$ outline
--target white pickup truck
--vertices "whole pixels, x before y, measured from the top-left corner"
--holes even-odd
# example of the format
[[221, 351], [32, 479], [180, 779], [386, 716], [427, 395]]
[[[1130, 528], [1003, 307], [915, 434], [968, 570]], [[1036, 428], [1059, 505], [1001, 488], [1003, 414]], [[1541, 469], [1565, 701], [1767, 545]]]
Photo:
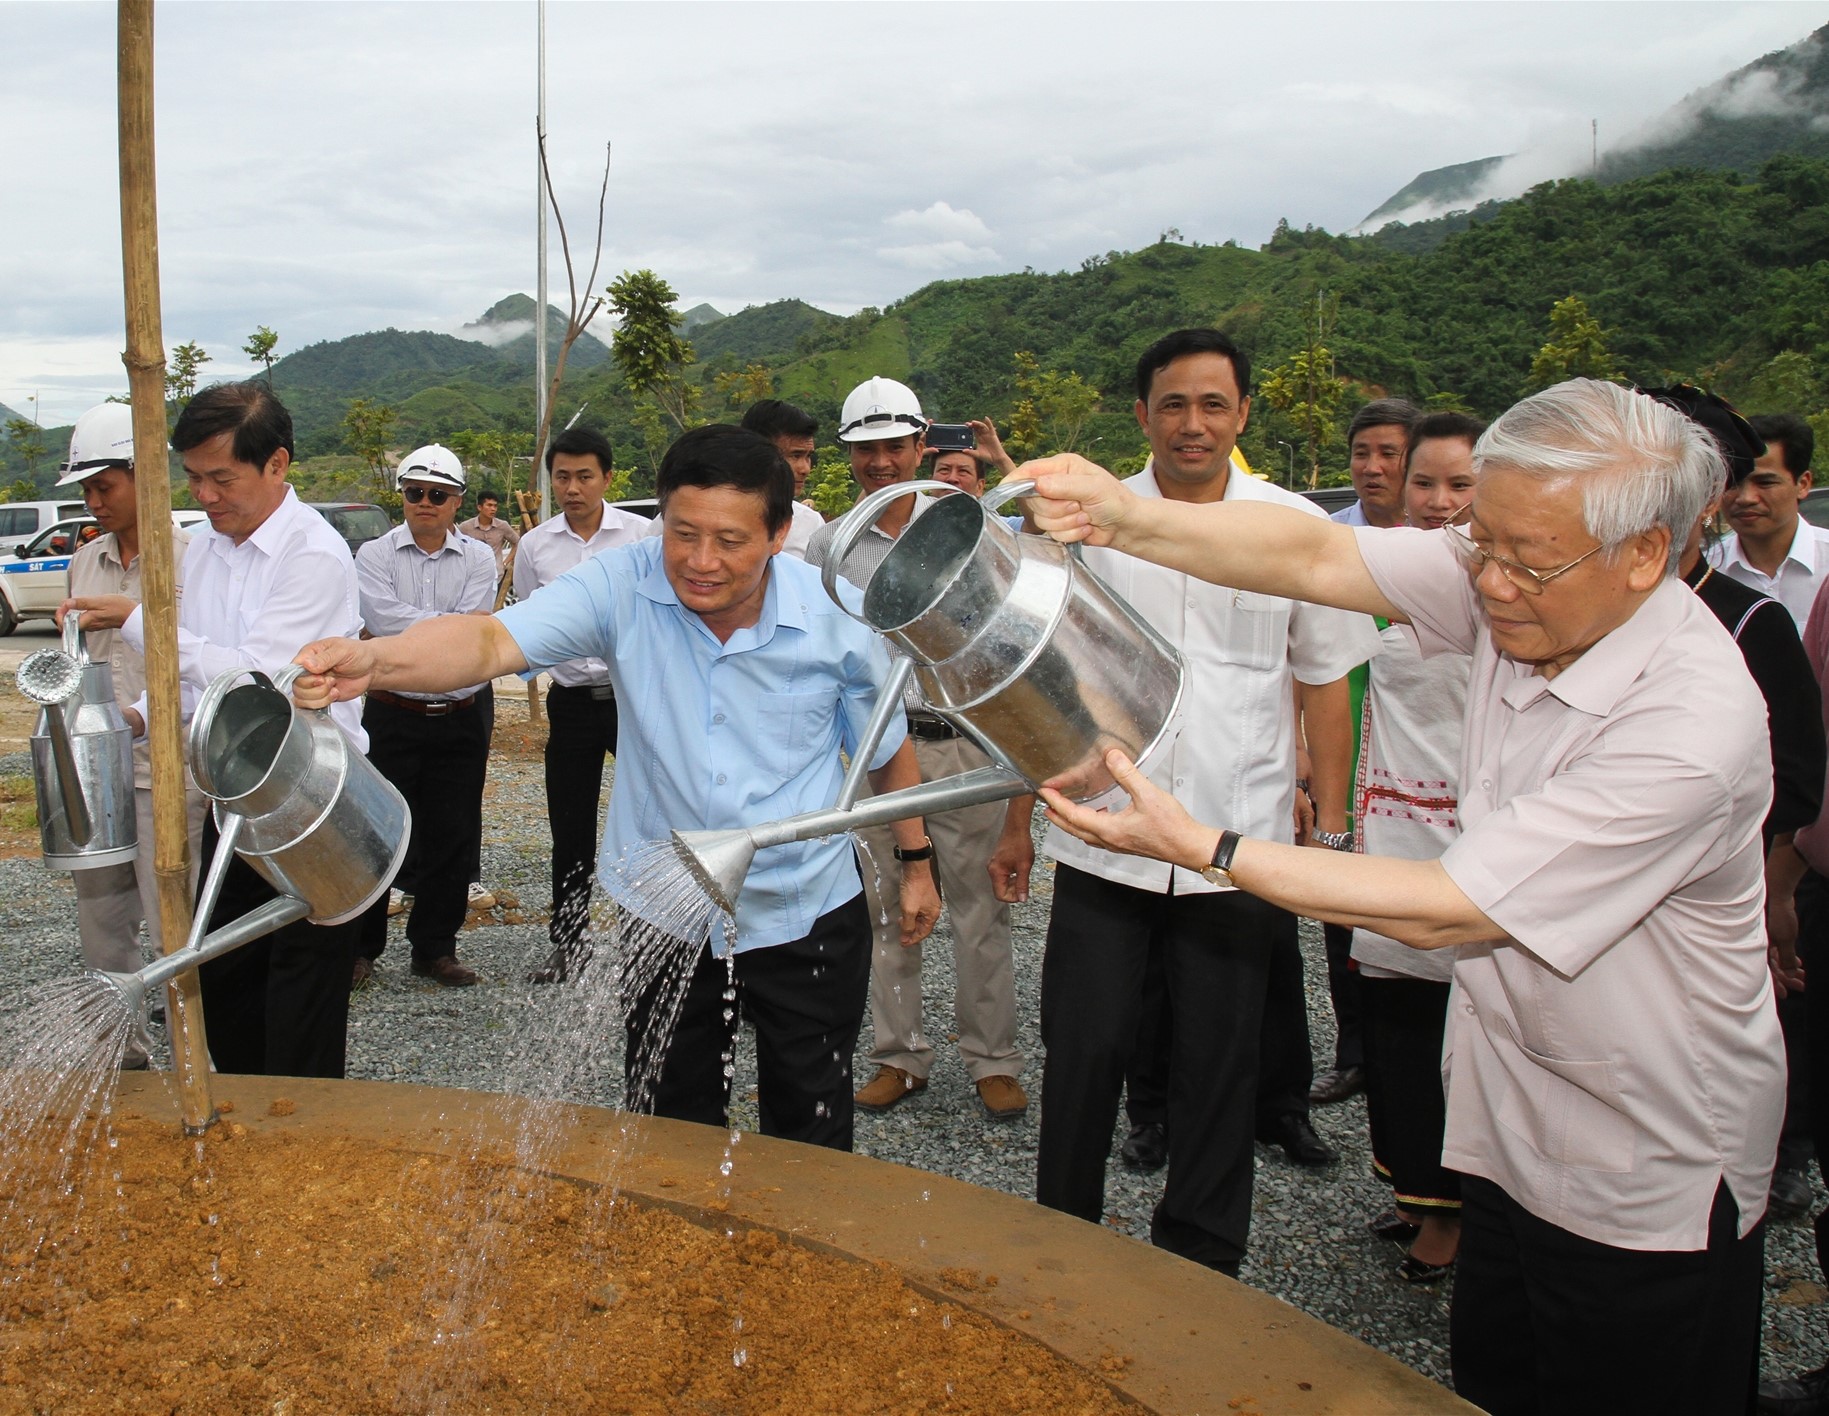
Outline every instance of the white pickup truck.
[[[92, 518], [82, 517], [56, 522], [31, 540], [14, 548], [12, 558], [0, 557], [0, 636], [11, 635], [22, 620], [52, 617], [60, 603], [68, 596], [68, 567], [75, 551], [99, 532]], [[200, 510], [173, 511], [174, 524], [186, 528], [206, 519]]]

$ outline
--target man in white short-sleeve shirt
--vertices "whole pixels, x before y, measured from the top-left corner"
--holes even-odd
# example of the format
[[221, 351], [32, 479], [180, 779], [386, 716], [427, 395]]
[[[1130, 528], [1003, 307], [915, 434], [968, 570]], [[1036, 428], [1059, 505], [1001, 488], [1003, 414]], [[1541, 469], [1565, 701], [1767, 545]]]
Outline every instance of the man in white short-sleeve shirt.
[[1120, 762], [1134, 809], [1102, 817], [1045, 794], [1069, 830], [1112, 848], [1162, 856], [1312, 916], [1370, 928], [1415, 947], [1455, 947], [1444, 1162], [1468, 1176], [1450, 1336], [1456, 1390], [1488, 1411], [1745, 1410], [1758, 1358], [1764, 1208], [1783, 1105], [1784, 1057], [1765, 954], [1762, 824], [1773, 790], [1763, 704], [1729, 636], [1673, 573], [1682, 539], [1725, 480], [1718, 447], [1687, 418], [1631, 389], [1576, 379], [1519, 404], [1494, 423], [1475, 448], [1481, 479], [1466, 532], [1329, 528], [1273, 508], [1185, 508], [1172, 520], [1077, 459], [1040, 465], [1042, 529], [1115, 546], [1250, 592], [1296, 595], [1409, 623], [1423, 650], [1473, 654], [1461, 778], [1462, 838], [1437, 862], [1336, 855], [1243, 838], [1231, 820], [1202, 824]]
[[1808, 423], [1792, 414], [1758, 416], [1749, 421], [1754, 431], [1766, 442], [1766, 451], [1756, 459], [1752, 472], [1729, 487], [1721, 507], [1734, 530], [1714, 548], [1710, 561], [1727, 576], [1783, 603], [1802, 635], [1817, 592], [1829, 577], [1829, 531], [1815, 525], [1800, 515], [1801, 503], [1813, 487], [1814, 434]]

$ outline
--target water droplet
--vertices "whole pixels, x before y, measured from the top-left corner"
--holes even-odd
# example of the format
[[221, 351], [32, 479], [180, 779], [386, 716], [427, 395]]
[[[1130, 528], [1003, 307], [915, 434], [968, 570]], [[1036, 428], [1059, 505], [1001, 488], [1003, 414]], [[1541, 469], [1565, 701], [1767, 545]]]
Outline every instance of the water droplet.
[[740, 1368], [744, 1365], [748, 1356], [746, 1347], [738, 1347], [733, 1353], [733, 1366]]

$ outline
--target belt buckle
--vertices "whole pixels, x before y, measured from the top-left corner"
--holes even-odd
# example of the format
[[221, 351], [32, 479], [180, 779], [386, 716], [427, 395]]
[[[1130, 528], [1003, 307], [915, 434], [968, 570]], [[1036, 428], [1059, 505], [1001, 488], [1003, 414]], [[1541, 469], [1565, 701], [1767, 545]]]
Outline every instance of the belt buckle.
[[424, 705], [424, 712], [426, 716], [446, 716], [455, 710], [452, 702], [447, 700], [427, 701]]
[[593, 702], [614, 701], [615, 695], [613, 684], [593, 684], [588, 687]]

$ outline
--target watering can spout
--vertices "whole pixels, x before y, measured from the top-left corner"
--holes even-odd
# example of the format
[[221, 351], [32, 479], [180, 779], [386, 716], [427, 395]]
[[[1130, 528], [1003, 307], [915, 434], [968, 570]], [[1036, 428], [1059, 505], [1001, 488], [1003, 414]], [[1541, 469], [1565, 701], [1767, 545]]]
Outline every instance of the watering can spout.
[[757, 849], [757, 843], [749, 829], [736, 828], [685, 832], [673, 831], [671, 837], [674, 850], [695, 881], [722, 910], [735, 915], [738, 898]]
[[144, 1011], [147, 995], [147, 986], [136, 974], [98, 970], [86, 970], [86, 976], [107, 984], [119, 995], [127, 1011], [137, 1017]]

